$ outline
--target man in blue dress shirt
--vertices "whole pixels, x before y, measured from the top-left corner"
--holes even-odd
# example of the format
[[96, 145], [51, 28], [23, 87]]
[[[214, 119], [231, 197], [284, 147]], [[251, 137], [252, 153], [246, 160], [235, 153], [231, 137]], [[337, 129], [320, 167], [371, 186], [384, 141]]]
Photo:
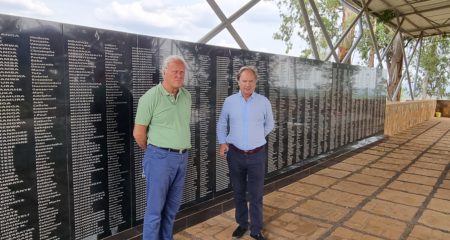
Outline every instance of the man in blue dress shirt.
[[[266, 149], [266, 136], [274, 129], [274, 123], [271, 105], [267, 98], [254, 92], [257, 84], [257, 71], [255, 67], [251, 66], [244, 66], [238, 72], [237, 79], [240, 91], [226, 98], [222, 110], [217, 126], [218, 141], [220, 145], [219, 153], [222, 157], [226, 154], [234, 194], [235, 208], [235, 217], [236, 221], [239, 225], [233, 233], [232, 237], [237, 238], [241, 238], [247, 231], [250, 226], [250, 235], [253, 239], [261, 240], [265, 239], [262, 233], [263, 221], [263, 194], [265, 170], [265, 164], [267, 156]], [[250, 209], [248, 208], [246, 196], [247, 191], [249, 194]], [[248, 215], [250, 215], [250, 225], [248, 219]]]

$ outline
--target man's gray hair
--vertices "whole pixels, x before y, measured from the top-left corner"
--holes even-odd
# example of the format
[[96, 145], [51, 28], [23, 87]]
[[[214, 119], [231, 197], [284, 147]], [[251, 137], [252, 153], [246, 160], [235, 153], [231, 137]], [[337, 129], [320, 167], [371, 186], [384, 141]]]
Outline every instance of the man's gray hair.
[[175, 62], [177, 61], [182, 62], [185, 67], [185, 69], [187, 65], [185, 61], [181, 56], [175, 55], [170, 55], [164, 59], [163, 64], [161, 68], [161, 74], [165, 74], [163, 73], [167, 70], [168, 66], [171, 62]]
[[255, 76], [256, 82], [258, 79], [258, 74], [257, 69], [256, 67], [251, 65], [246, 65], [248, 66], [244, 66], [239, 69], [237, 76], [237, 81], [239, 81], [240, 77], [240, 76], [245, 70], [249, 70], [252, 71]]

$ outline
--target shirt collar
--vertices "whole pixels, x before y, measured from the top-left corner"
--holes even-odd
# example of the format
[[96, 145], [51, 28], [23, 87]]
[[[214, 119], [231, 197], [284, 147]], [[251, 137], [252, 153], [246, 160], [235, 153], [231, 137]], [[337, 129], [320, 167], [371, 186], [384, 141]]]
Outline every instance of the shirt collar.
[[[256, 95], [258, 93], [254, 92], [253, 92], [249, 98], [249, 99], [253, 99]], [[239, 91], [239, 96], [242, 98], [244, 98], [240, 90]]]
[[[156, 86], [158, 87], [160, 92], [164, 95], [167, 96], [171, 96], [171, 94], [162, 86], [162, 82], [161, 82]], [[179, 88], [177, 96], [178, 94], [178, 96], [183, 92], [183, 88]]]

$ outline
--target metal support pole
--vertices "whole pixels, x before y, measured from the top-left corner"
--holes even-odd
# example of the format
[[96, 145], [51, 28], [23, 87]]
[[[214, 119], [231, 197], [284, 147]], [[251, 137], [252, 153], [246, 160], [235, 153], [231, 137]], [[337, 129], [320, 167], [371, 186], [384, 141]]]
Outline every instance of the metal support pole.
[[327, 31], [320, 16], [314, 0], [310, 0], [310, 4], [312, 9], [319, 24], [321, 28], [328, 45], [334, 58], [337, 63], [339, 62], [339, 59], [336, 53], [333, 49], [333, 46], [331, 40]]
[[[411, 100], [414, 100], [413, 92], [412, 91], [411, 80], [409, 72], [409, 63], [410, 63], [406, 58], [405, 47], [402, 42], [402, 53], [404, 57], [403, 58], [405, 66], [406, 74], [408, 82], [408, 85], [410, 93]], [[401, 33], [400, 33], [402, 40], [403, 38], [403, 37]], [[414, 48], [413, 53], [415, 50]], [[417, 47], [417, 44], [416, 45]], [[412, 61], [412, 58], [411, 59]]]
[[[248, 48], [244, 42], [231, 24], [226, 24], [226, 27], [227, 29], [238, 44], [239, 45], [241, 49], [245, 49], [248, 50]], [[208, 3], [211, 7], [222, 22], [226, 23], [227, 19], [223, 12], [222, 12], [220, 8], [217, 4], [215, 0], [207, 0]]]
[[313, 50], [314, 56], [316, 60], [320, 60], [320, 57], [317, 48], [314, 35], [311, 27], [308, 15], [306, 9], [305, 5], [304, 0], [298, 0], [299, 2], [300, 7], [302, 15], [302, 16], [304, 19], [306, 27], [308, 33], [308, 37], [310, 41], [312, 50]]
[[422, 42], [423, 36], [422, 38], [422, 34], [421, 32], [421, 37], [420, 35], [418, 42], [419, 40], [419, 49], [416, 65], [416, 71], [414, 77], [414, 91], [416, 91], [417, 87], [418, 74], [420, 65], [420, 60], [422, 49]]
[[259, 2], [261, 0], [251, 0], [245, 5], [229, 17], [226, 21], [227, 22], [222, 22], [209, 32], [203, 37], [199, 40], [198, 39], [198, 43], [206, 43], [209, 41], [226, 27], [226, 25], [230, 24], [245, 13], [246, 12]]
[[[346, 30], [339, 40], [336, 43], [333, 48], [333, 51], [329, 53], [325, 59], [325, 61], [328, 61], [332, 54], [345, 38], [347, 35], [351, 30], [358, 20], [361, 18], [364, 11], [364, 9], [362, 9], [358, 14], [356, 18], [354, 20]], [[350, 7], [351, 7], [351, 5], [347, 5]], [[371, 0], [369, 0], [370, 3]]]
[[373, 27], [370, 21], [370, 19], [369, 14], [367, 9], [368, 5], [368, 4], [365, 3], [365, 0], [361, 0], [365, 14], [367, 22], [369, 26], [370, 33], [373, 45], [376, 52], [377, 57], [380, 63], [382, 61], [380, 55], [377, 42], [375, 36], [373, 29]]
[[361, 20], [360, 18], [358, 26], [359, 24], [360, 33], [357, 39], [356, 40], [352, 45], [352, 46], [345, 56], [342, 62], [345, 63], [347, 62], [350, 57], [351, 57], [352, 53], [357, 46], [357, 45], [360, 41], [362, 39], [363, 33], [362, 18]]

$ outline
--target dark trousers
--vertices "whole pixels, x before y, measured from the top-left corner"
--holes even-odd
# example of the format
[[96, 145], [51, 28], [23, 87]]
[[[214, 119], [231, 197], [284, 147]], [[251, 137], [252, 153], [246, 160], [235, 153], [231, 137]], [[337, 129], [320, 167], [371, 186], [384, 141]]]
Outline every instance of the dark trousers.
[[[262, 230], [263, 224], [263, 194], [265, 169], [266, 150], [264, 146], [261, 150], [253, 154], [246, 154], [240, 153], [230, 148], [227, 154], [227, 160], [229, 168], [231, 181], [233, 187], [235, 207], [236, 208], [235, 215], [236, 222], [242, 227], [247, 228], [249, 224], [248, 217], [250, 214], [250, 228], [251, 234], [258, 234]], [[249, 198], [247, 203], [246, 194], [248, 191]], [[248, 201], [250, 206], [248, 208]]]

